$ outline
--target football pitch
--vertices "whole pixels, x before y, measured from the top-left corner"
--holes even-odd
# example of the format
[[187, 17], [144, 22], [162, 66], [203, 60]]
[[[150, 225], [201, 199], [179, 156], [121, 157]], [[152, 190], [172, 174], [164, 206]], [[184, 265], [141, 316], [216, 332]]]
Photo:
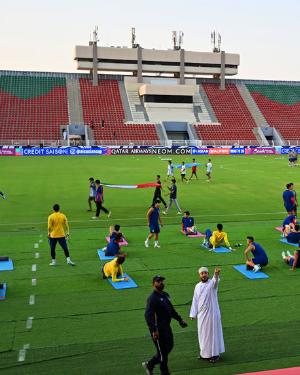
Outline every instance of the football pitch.
[[[236, 252], [217, 254], [201, 247], [202, 238], [188, 238], [181, 233], [181, 218], [173, 204], [167, 216], [162, 215], [163, 226], [159, 239], [160, 249], [154, 248], [153, 238], [148, 249], [143, 244], [149, 233], [146, 215], [153, 198], [154, 188], [136, 189], [122, 189], [104, 188], [104, 206], [113, 212], [109, 218], [101, 212], [99, 220], [92, 220], [93, 212], [88, 212], [89, 177], [99, 178], [103, 183], [127, 185], [154, 182], [158, 173], [164, 181], [168, 164], [157, 156], [77, 156], [2, 157], [0, 189], [8, 197], [0, 202], [0, 255], [8, 255], [13, 261], [15, 270], [0, 272], [0, 282], [7, 283], [6, 299], [0, 302], [0, 375], [82, 375], [136, 375], [145, 373], [140, 363], [150, 359], [156, 352], [143, 316], [147, 299], [152, 292], [152, 278], [158, 274], [165, 277], [165, 291], [169, 293], [174, 307], [189, 325], [183, 330], [176, 321], [172, 322], [175, 345], [169, 357], [169, 370], [174, 375], [195, 375], [201, 373], [209, 375], [229, 375], [296, 366], [300, 364], [299, 315], [299, 270], [290, 271], [280, 255], [282, 251], [295, 251], [295, 247], [279, 242], [280, 234], [276, 229], [286, 216], [281, 196], [287, 182], [293, 182], [300, 193], [299, 168], [287, 168], [288, 161], [277, 156], [213, 156], [212, 182], [206, 182], [205, 165], [197, 167], [198, 181], [180, 184], [180, 170], [176, 169], [178, 201], [182, 211], [189, 210], [200, 232], [210, 229], [215, 230], [217, 222], [223, 223], [232, 247], [241, 242]], [[194, 288], [199, 279], [198, 270], [200, 266], [208, 266], [211, 277], [216, 266], [220, 267], [219, 300], [226, 351], [217, 364], [197, 360], [199, 351], [196, 321], [190, 322], [189, 315]], [[99, 258], [96, 250], [105, 246], [109, 225], [119, 224], [129, 244], [121, 249], [129, 253], [122, 269], [137, 283], [138, 288], [116, 291], [108, 281], [101, 278], [101, 268], [104, 263]], [[61, 210], [69, 220], [71, 241], [69, 245], [71, 260], [77, 263], [75, 267], [68, 266], [63, 252], [57, 247], [57, 267], [48, 267], [51, 260], [47, 236], [47, 219], [55, 203], [60, 204]], [[263, 270], [270, 278], [250, 281], [232, 267], [245, 263], [246, 236], [253, 236], [256, 242], [262, 245], [269, 257], [269, 265]], [[193, 156], [172, 156], [173, 164], [191, 163]], [[196, 163], [207, 163], [207, 156], [196, 156]], [[159, 367], [153, 373], [159, 375]], [[188, 168], [187, 177], [192, 173]]]

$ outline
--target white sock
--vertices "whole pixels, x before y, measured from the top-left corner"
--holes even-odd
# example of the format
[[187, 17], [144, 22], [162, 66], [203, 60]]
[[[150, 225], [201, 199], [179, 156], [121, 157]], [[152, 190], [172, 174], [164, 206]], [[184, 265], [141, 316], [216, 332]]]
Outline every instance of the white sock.
[[148, 237], [145, 242], [148, 243], [149, 241]]
[[67, 262], [71, 261], [70, 260], [70, 257], [67, 257]]
[[158, 246], [158, 241], [155, 241], [155, 246]]
[[54, 259], [52, 259], [52, 263], [55, 264], [56, 264], [56, 260]]

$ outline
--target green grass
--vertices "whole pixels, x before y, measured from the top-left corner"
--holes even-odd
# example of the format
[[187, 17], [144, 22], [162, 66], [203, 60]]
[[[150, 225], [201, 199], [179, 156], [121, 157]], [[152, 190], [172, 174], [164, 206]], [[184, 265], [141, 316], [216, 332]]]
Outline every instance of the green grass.
[[[154, 350], [144, 318], [145, 303], [152, 290], [151, 279], [155, 274], [166, 276], [166, 290], [177, 310], [187, 322], [195, 283], [199, 281], [197, 270], [202, 265], [208, 266], [212, 274], [216, 265], [221, 267], [219, 298], [226, 350], [220, 362], [214, 365], [196, 359], [199, 351], [195, 322], [189, 322], [188, 329], [182, 330], [176, 321], [172, 323], [176, 344], [170, 356], [170, 369], [173, 374], [190, 374], [227, 375], [271, 369], [298, 366], [300, 358], [297, 328], [299, 324], [299, 303], [298, 270], [291, 272], [281, 259], [281, 251], [295, 249], [278, 241], [280, 235], [273, 228], [280, 225], [285, 215], [281, 197], [286, 183], [293, 181], [297, 191], [299, 178], [297, 168], [287, 168], [287, 160], [278, 160], [272, 156], [222, 156], [213, 158], [213, 180], [207, 184], [204, 166], [198, 167], [199, 180], [178, 185], [178, 201], [182, 210], [189, 210], [196, 221], [199, 231], [214, 227], [218, 222], [222, 222], [232, 244], [242, 243], [235, 253], [216, 254], [200, 248], [200, 238], [188, 238], [181, 234], [181, 218], [173, 206], [168, 216], [164, 218], [159, 241], [162, 249], [144, 248], [144, 241], [149, 231], [145, 217], [153, 196], [153, 189], [122, 190], [105, 188], [105, 206], [113, 212], [110, 218], [101, 214], [99, 221], [93, 221], [87, 205], [89, 177], [100, 178], [103, 182], [123, 184], [154, 182], [157, 174], [166, 175], [167, 165], [156, 156], [69, 157], [61, 156], [51, 157], [1, 157], [1, 189], [7, 196], [7, 200], [0, 200], [0, 255], [9, 255], [14, 263], [15, 271], [0, 273], [0, 282], [7, 282], [7, 298], [0, 302], [1, 329], [0, 340], [0, 375], [53, 374], [57, 375], [92, 374], [116, 375], [143, 374], [141, 363], [153, 356]], [[104, 246], [109, 225], [120, 224], [130, 246], [123, 247], [129, 254], [123, 268], [138, 285], [136, 289], [116, 290], [100, 276], [103, 262], [99, 260], [96, 249]], [[70, 254], [77, 267], [67, 267], [63, 251], [57, 250], [57, 268], [49, 267], [50, 253], [46, 238], [47, 220], [54, 203], [59, 203], [69, 220], [71, 236]], [[264, 269], [269, 279], [249, 281], [232, 267], [245, 262], [246, 235], [252, 235], [267, 251], [270, 264]], [[24, 362], [18, 362], [19, 352], [26, 343], [30, 345]], [[191, 161], [191, 157], [173, 156], [174, 164]], [[34, 317], [32, 328], [26, 329], [27, 317]], [[30, 294], [35, 294], [35, 305], [29, 305]], [[197, 157], [197, 162], [206, 162], [206, 157]], [[37, 265], [36, 273], [31, 271], [32, 263]], [[37, 278], [36, 286], [31, 285], [32, 278]], [[37, 251], [40, 258], [34, 258]]]

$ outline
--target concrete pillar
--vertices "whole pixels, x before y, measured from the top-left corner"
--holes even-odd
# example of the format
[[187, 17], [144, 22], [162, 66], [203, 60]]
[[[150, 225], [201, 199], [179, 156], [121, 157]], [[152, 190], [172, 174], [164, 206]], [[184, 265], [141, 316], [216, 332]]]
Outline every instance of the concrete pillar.
[[137, 73], [138, 79], [138, 83], [142, 83], [143, 82], [142, 79], [142, 47], [139, 46], [137, 49], [137, 58], [138, 66]]
[[98, 83], [97, 68], [98, 63], [97, 58], [98, 60], [97, 51], [97, 42], [94, 42], [93, 45], [93, 86], [98, 86]]
[[184, 67], [185, 61], [185, 53], [184, 49], [180, 49], [180, 85], [184, 85], [185, 83], [185, 76], [184, 78], [185, 70], [185, 65]]
[[225, 51], [221, 51], [221, 81], [220, 90], [225, 90]]

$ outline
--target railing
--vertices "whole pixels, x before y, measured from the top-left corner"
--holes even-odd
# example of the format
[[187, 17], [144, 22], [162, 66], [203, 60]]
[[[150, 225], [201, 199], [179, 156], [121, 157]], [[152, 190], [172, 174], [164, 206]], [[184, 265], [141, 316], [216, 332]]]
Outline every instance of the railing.
[[286, 140], [286, 144], [291, 147], [300, 145], [300, 140]]
[[259, 142], [256, 140], [202, 140], [203, 146], [259, 146]]

